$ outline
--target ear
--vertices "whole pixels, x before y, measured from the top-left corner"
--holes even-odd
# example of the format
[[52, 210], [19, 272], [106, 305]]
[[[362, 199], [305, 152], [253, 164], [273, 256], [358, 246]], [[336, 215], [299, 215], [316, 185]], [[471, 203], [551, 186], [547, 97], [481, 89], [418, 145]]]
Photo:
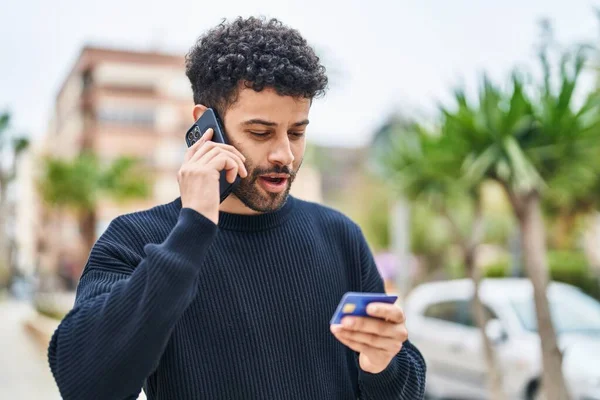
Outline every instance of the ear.
[[193, 111], [193, 115], [194, 121], [197, 121], [207, 109], [207, 107], [201, 104], [198, 104], [194, 106]]

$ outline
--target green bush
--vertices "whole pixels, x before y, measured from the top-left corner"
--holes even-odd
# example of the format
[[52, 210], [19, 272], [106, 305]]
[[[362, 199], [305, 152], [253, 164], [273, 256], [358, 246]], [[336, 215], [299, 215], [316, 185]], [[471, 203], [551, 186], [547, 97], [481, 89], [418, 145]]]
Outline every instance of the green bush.
[[489, 265], [485, 267], [485, 271], [484, 276], [490, 278], [500, 278], [505, 277], [509, 275], [509, 263], [506, 261], [499, 261]]
[[595, 298], [600, 299], [600, 287], [597, 279], [591, 272], [584, 254], [578, 252], [566, 251], [553, 251], [548, 254], [548, 258], [552, 279], [558, 281], [568, 283], [578, 287]]
[[[548, 254], [548, 260], [550, 271], [551, 279], [555, 281], [567, 283], [580, 288], [585, 292], [594, 297], [600, 300], [600, 287], [598, 279], [591, 272], [584, 254], [579, 252], [569, 251], [550, 251]], [[501, 261], [485, 267], [483, 276], [491, 278], [505, 277], [509, 275], [509, 261]]]
[[459, 279], [466, 278], [466, 273], [465, 268], [462, 262], [458, 261], [454, 261], [452, 262], [448, 262], [446, 263], [445, 272], [449, 279]]

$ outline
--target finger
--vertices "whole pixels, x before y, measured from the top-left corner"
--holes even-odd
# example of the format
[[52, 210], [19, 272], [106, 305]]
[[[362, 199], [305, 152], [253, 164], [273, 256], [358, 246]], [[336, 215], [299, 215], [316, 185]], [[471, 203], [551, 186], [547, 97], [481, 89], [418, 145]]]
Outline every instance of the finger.
[[230, 183], [234, 183], [236, 178], [238, 174], [236, 171], [236, 170], [231, 169], [233, 170], [228, 170], [226, 173], [225, 179]]
[[236, 178], [239, 174], [243, 174], [243, 171], [239, 168], [241, 168], [239, 162], [236, 161], [237, 167], [238, 168], [234, 168], [226, 170], [225, 179], [230, 183], [234, 183]]
[[213, 167], [220, 171], [226, 171], [225, 178], [229, 183], [233, 183], [237, 174], [238, 174], [239, 165], [233, 158], [222, 153], [216, 156], [210, 163]]
[[204, 144], [212, 138], [213, 134], [213, 131], [210, 127], [200, 138], [196, 143], [195, 143], [187, 150], [184, 158], [185, 162], [191, 160], [193, 156], [197, 153], [199, 149], [201, 149]]
[[202, 158], [205, 154], [214, 149], [217, 148], [232, 152], [232, 153], [237, 155], [243, 159], [245, 158], [239, 151], [232, 146], [214, 142], [210, 141], [204, 144], [201, 148], [197, 150], [190, 160], [190, 162], [194, 162]]
[[396, 323], [401, 323], [405, 322], [405, 316], [403, 310], [398, 306], [393, 304], [379, 303], [371, 303], [367, 308], [367, 313], [371, 316], [378, 318], [381, 318], [388, 321]]
[[399, 340], [380, 336], [368, 333], [352, 331], [343, 329], [338, 332], [340, 337], [372, 347], [391, 353], [395, 354], [399, 352], [402, 346], [402, 342]]
[[[212, 158], [219, 152], [226, 152], [231, 154], [240, 160], [241, 164], [244, 165], [243, 171], [245, 168], [245, 162], [246, 158], [243, 154], [233, 147], [228, 145], [221, 144], [219, 143], [209, 142], [196, 152], [189, 162], [195, 162], [201, 159], [206, 160], [202, 162], [206, 162], [210, 158], [206, 158], [206, 155], [212, 152]], [[218, 151], [215, 154], [214, 150]]]
[[351, 340], [344, 337], [339, 336], [339, 334], [334, 333], [334, 335], [338, 341], [339, 341], [343, 344], [356, 352], [360, 353], [360, 352], [364, 351], [366, 347], [364, 344], [357, 342]]
[[235, 147], [231, 145], [222, 144], [222, 146], [224, 146], [228, 149], [236, 154], [244, 161], [246, 161], [246, 157]]
[[233, 183], [238, 172], [240, 167], [238, 162], [229, 154], [221, 153], [215, 157], [207, 164], [216, 169], [220, 171], [224, 170], [227, 171], [226, 178], [228, 182]]
[[[220, 147], [214, 147], [209, 151], [200, 159], [203, 164], [208, 164], [215, 158], [221, 154], [223, 154], [232, 158], [233, 158], [238, 165], [238, 170], [241, 177], [243, 178], [247, 176], [247, 171], [243, 161], [238, 155]], [[192, 163], [194, 160], [192, 158]]]
[[207, 143], [200, 149], [195, 153], [191, 160], [192, 162], [199, 159], [203, 157], [204, 154], [215, 148], [220, 148], [227, 151], [231, 152], [239, 157], [244, 161], [246, 160], [246, 157], [238, 150], [234, 147], [226, 144], [213, 142], [212, 141]]
[[370, 359], [385, 358], [389, 358], [389, 352], [376, 348], [372, 347], [345, 337], [341, 337], [336, 335], [336, 337], [340, 342], [356, 352], [367, 355]]
[[379, 336], [391, 338], [395, 338], [399, 336], [399, 326], [400, 325], [378, 319], [367, 317], [346, 317], [342, 319], [342, 324], [345, 329], [367, 333], [375, 334]]
[[208, 128], [202, 136], [201, 138], [205, 140], [205, 142], [211, 140], [214, 134], [214, 130], [212, 128]]

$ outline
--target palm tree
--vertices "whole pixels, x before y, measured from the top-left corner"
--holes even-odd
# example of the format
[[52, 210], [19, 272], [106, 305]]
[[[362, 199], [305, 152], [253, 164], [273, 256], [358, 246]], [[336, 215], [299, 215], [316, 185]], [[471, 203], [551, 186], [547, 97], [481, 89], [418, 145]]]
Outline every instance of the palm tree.
[[8, 197], [8, 190], [10, 182], [16, 177], [16, 168], [19, 158], [30, 144], [25, 137], [13, 137], [10, 133], [10, 115], [7, 111], [0, 114], [0, 287], [7, 286], [10, 282], [12, 266], [12, 247], [11, 240], [8, 235], [6, 224], [13, 221], [12, 210]]
[[549, 187], [543, 199], [543, 207], [544, 213], [552, 224], [552, 232], [551, 239], [554, 248], [565, 250], [572, 250], [576, 247], [584, 229], [589, 228], [590, 217], [593, 217], [600, 208], [600, 175], [596, 177], [596, 182], [590, 186], [585, 185], [586, 191], [582, 193], [574, 191], [566, 192], [555, 187]]
[[[462, 178], [462, 165], [465, 154], [465, 148], [461, 142], [455, 140], [456, 136], [447, 134], [442, 127], [441, 133], [436, 134], [420, 125], [401, 121], [386, 125], [386, 139], [375, 154], [383, 176], [406, 198], [414, 204], [428, 205], [435, 213], [443, 216], [449, 225], [455, 242], [460, 248], [467, 275], [471, 278], [474, 284], [473, 305], [473, 314], [481, 335], [488, 372], [490, 393], [493, 400], [506, 398], [502, 388], [502, 379], [491, 340], [486, 334], [487, 316], [484, 306], [479, 297], [479, 290], [482, 277], [475, 263], [476, 252], [483, 239], [484, 218], [481, 191], [482, 181], [473, 183]], [[465, 228], [462, 223], [465, 208], [469, 216], [470, 223]]]
[[104, 197], [120, 201], [125, 201], [148, 196], [150, 188], [149, 182], [145, 175], [138, 169], [138, 161], [129, 157], [120, 157], [108, 164], [102, 163], [95, 155], [88, 153], [83, 153], [72, 160], [67, 160], [55, 158], [45, 158], [43, 168], [43, 172], [38, 184], [41, 197], [49, 206], [59, 209], [68, 209], [77, 213], [80, 232], [86, 249], [91, 249], [96, 239], [96, 212], [98, 200]]
[[533, 286], [538, 328], [541, 338], [544, 370], [542, 380], [545, 394], [548, 399], [562, 399], [568, 397], [561, 367], [562, 359], [551, 317], [546, 291], [549, 279], [544, 224], [542, 216], [541, 201], [543, 196], [559, 193], [570, 201], [590, 192], [600, 170], [597, 156], [600, 152], [600, 95], [596, 92], [589, 94], [581, 106], [574, 107], [574, 93], [586, 60], [585, 48], [564, 52], [560, 61], [558, 78], [554, 84], [547, 48], [543, 47], [540, 57], [544, 79], [542, 83], [532, 87], [531, 94], [526, 94], [524, 78], [515, 73], [508, 90], [504, 92], [485, 78], [476, 103], [470, 104], [464, 94], [459, 91], [455, 97], [456, 105], [454, 110], [443, 109], [444, 124], [449, 134], [455, 136], [468, 150], [463, 166], [464, 176], [470, 183], [490, 179], [500, 182], [509, 198], [521, 231], [521, 243], [525, 266]]

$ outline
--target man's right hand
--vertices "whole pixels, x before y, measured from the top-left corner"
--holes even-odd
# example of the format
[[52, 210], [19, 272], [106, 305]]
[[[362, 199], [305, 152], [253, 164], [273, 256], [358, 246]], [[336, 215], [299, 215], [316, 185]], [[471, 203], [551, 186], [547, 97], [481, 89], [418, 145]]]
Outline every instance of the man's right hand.
[[245, 158], [239, 151], [232, 146], [214, 142], [210, 140], [213, 135], [213, 129], [208, 129], [204, 135], [193, 145], [188, 149], [185, 155], [185, 160], [178, 173], [178, 180], [183, 208], [192, 208], [218, 225], [220, 198], [220, 191], [219, 180], [221, 171], [226, 170], [226, 180], [232, 184], [238, 174], [244, 179], [248, 174], [244, 164]]

